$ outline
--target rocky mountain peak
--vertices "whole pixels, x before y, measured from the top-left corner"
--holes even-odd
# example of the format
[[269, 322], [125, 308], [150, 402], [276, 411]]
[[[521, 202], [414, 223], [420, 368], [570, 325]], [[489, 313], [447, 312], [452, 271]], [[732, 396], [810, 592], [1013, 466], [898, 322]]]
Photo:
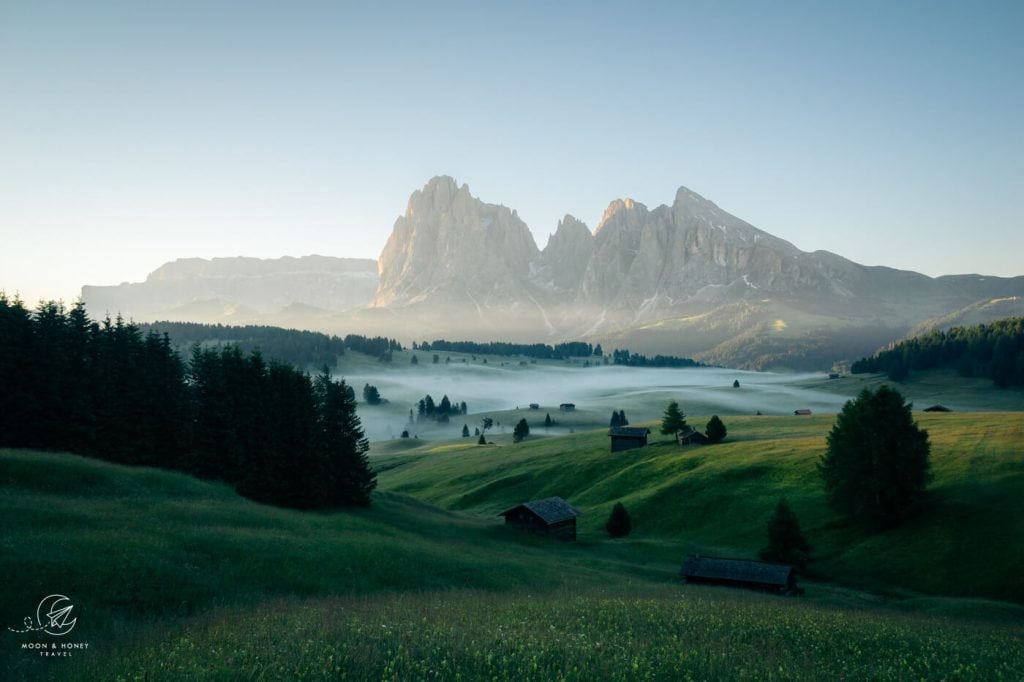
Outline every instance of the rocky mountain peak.
[[595, 235], [601, 232], [607, 224], [613, 221], [616, 217], [622, 218], [624, 214], [634, 213], [642, 215], [647, 213], [647, 208], [644, 204], [637, 202], [630, 198], [621, 198], [612, 201], [606, 209], [595, 231]]
[[509, 283], [527, 275], [531, 264], [539, 253], [531, 233], [515, 212], [504, 206], [486, 203], [471, 195], [468, 185], [459, 186], [451, 176], [437, 176], [411, 195], [405, 215], [398, 218], [378, 262], [380, 281], [374, 305], [405, 305], [430, 299], [435, 292], [464, 299], [489, 296], [508, 289]]

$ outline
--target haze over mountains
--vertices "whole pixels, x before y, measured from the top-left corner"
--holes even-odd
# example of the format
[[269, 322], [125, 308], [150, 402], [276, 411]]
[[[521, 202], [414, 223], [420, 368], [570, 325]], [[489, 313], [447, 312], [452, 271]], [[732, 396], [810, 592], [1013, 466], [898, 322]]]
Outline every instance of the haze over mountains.
[[613, 200], [593, 233], [572, 215], [566, 215], [541, 251], [527, 226], [511, 208], [482, 202], [451, 178], [442, 175], [411, 195], [405, 214], [399, 217], [374, 269], [374, 261], [313, 256], [262, 261], [255, 259], [179, 260], [159, 268], [141, 284], [83, 288], [83, 298], [93, 316], [118, 311], [137, 320], [172, 319], [210, 322], [279, 324], [326, 331], [381, 334], [407, 340], [450, 339], [540, 341], [582, 339], [644, 352], [692, 356], [707, 362], [750, 368], [779, 367], [818, 369], [868, 353], [909, 331], [968, 320], [975, 322], [1024, 313], [1024, 277], [1005, 278], [965, 275], [932, 278], [914, 272], [860, 265], [825, 250], [808, 253], [741, 220], [683, 186], [670, 204], [651, 209], [629, 199]]

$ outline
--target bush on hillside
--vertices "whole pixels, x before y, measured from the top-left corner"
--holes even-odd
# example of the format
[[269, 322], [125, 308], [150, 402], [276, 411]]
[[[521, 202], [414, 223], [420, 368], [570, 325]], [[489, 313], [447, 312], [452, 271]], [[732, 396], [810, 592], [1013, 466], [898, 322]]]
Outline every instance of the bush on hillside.
[[616, 538], [628, 536], [632, 529], [632, 525], [630, 517], [622, 502], [616, 502], [613, 508], [605, 527], [607, 532], [610, 537]]
[[779, 500], [774, 513], [767, 525], [768, 545], [759, 551], [759, 556], [767, 561], [790, 564], [802, 569], [806, 567], [811, 548], [803, 535], [798, 519], [784, 498]]
[[705, 434], [711, 444], [719, 443], [727, 436], [727, 430], [724, 424], [717, 415], [713, 415], [707, 424]]

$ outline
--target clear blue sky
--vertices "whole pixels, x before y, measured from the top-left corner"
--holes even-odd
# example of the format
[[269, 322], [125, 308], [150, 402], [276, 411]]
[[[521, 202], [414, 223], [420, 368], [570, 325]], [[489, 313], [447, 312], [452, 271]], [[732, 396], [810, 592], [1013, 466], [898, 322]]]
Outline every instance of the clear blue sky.
[[42, 296], [74, 299], [81, 285], [137, 281], [165, 261], [187, 256], [378, 255], [409, 194], [436, 174], [451, 174], [484, 200], [517, 208], [542, 247], [562, 215], [571, 212], [593, 228], [610, 200], [628, 196], [651, 206], [671, 202], [678, 185], [686, 185], [751, 223], [809, 250], [827, 249], [864, 263], [944, 273], [1024, 275], [1024, 2], [599, 3], [595, 2], [348, 3], [344, 2], [11, 2], [0, 2], [0, 288], [33, 302]]

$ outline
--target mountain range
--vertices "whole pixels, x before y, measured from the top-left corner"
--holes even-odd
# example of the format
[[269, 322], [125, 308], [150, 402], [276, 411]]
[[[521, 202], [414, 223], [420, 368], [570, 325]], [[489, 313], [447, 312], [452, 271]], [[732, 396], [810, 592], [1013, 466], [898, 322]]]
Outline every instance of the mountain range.
[[262, 261], [254, 259], [179, 260], [161, 267], [140, 284], [83, 288], [83, 298], [92, 314], [116, 310], [137, 320], [178, 319], [212, 322], [279, 324], [326, 331], [380, 334], [410, 340], [448, 339], [539, 341], [582, 339], [642, 352], [691, 356], [706, 362], [749, 368], [826, 369], [836, 362], [858, 357], [908, 333], [967, 320], [975, 322], [1024, 313], [1024, 279], [962, 274], [933, 278], [914, 272], [858, 264], [827, 251], [806, 252], [739, 219], [683, 186], [670, 204], [651, 209], [628, 198], [612, 201], [594, 231], [571, 215], [564, 216], [542, 251], [514, 209], [481, 201], [449, 177], [441, 175], [412, 194], [404, 214], [398, 218], [378, 261], [315, 256]]

